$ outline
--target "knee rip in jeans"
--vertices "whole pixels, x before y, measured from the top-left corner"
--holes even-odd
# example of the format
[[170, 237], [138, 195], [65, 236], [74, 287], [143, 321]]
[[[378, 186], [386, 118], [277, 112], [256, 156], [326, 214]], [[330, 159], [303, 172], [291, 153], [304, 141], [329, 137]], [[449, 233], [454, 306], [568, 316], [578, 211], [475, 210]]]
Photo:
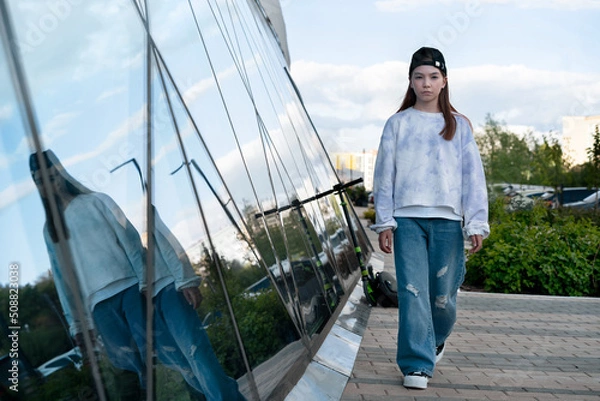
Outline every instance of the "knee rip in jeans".
[[196, 345], [192, 345], [190, 348], [190, 357], [193, 357], [197, 349]]
[[163, 351], [168, 352], [175, 352], [176, 350], [176, 348], [175, 347], [167, 346], [163, 346], [162, 349]]
[[448, 301], [448, 299], [447, 295], [439, 295], [438, 297], [437, 295], [435, 302], [435, 306], [440, 309], [445, 309]]
[[406, 287], [406, 289], [410, 292], [416, 297], [419, 295], [419, 290], [411, 284], [408, 284]]
[[444, 276], [448, 271], [448, 266], [446, 265], [437, 272], [437, 278], [440, 278]]
[[119, 347], [119, 351], [120, 351], [124, 353], [132, 353], [136, 352], [133, 348], [125, 346], [121, 346], [123, 347]]

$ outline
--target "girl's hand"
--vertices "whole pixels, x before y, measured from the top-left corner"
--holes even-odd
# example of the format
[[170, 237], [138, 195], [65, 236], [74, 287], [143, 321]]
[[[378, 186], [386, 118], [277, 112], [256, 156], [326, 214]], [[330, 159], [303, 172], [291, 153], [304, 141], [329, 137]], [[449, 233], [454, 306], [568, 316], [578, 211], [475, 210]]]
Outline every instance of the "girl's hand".
[[[85, 345], [84, 336], [82, 332], [80, 332], [75, 334], [74, 339], [75, 345], [79, 348], [82, 355], [83, 361], [84, 366], [90, 366], [90, 356], [87, 349]], [[89, 333], [93, 348], [97, 347], [96, 346], [96, 335], [94, 330], [89, 330]]]
[[189, 305], [193, 307], [195, 309], [199, 306], [202, 301], [202, 296], [198, 288], [196, 287], [189, 287], [181, 290], [182, 291], [185, 298]]
[[472, 247], [469, 251], [470, 254], [473, 254], [479, 251], [482, 247], [483, 239], [482, 235], [473, 235], [469, 237], [472, 245]]
[[393, 234], [391, 229], [383, 231], [379, 235], [379, 246], [381, 250], [385, 253], [392, 253]]

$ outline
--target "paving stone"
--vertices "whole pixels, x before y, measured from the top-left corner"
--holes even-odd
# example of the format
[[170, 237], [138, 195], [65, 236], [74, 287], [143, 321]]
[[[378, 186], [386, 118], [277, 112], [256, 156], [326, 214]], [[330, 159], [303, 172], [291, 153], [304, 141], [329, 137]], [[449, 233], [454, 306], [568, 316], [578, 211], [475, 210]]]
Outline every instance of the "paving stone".
[[[340, 401], [368, 401], [391, 400], [397, 401], [462, 400], [600, 401], [600, 298], [553, 297], [467, 292], [459, 292], [457, 323], [449, 340], [444, 358], [439, 364], [426, 390], [409, 390], [402, 387], [402, 376], [395, 361], [398, 316], [397, 309], [376, 307], [370, 308], [370, 315], [353, 371]], [[391, 255], [383, 255], [385, 263], [384, 269], [393, 273], [393, 260]], [[377, 246], [377, 238], [372, 232], [366, 231], [373, 245]]]

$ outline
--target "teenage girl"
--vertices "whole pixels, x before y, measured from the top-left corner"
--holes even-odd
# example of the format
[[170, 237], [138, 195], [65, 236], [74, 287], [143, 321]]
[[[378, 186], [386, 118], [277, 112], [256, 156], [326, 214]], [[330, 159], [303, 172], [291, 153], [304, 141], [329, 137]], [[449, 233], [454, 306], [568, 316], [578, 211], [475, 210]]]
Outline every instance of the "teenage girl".
[[409, 86], [399, 110], [386, 122], [380, 142], [374, 177], [374, 197], [377, 223], [371, 227], [379, 234], [379, 248], [387, 254], [394, 250], [399, 304], [399, 318], [397, 362], [404, 376], [404, 387], [425, 389], [437, 362], [441, 359], [447, 338], [450, 334], [456, 320], [456, 296], [465, 274], [464, 237], [470, 240], [472, 253], [481, 250], [483, 239], [489, 235], [487, 192], [482, 162], [473, 136], [471, 122], [450, 104], [446, 64], [441, 51], [424, 46], [413, 54], [409, 70]]

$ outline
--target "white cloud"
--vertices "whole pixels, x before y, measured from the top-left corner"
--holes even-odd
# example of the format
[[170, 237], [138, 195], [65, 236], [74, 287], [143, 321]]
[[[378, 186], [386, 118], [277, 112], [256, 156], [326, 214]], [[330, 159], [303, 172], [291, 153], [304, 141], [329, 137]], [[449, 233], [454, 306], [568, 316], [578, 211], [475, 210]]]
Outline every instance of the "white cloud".
[[[75, 112], [67, 112], [58, 114], [50, 119], [41, 129], [43, 146], [47, 147], [51, 147], [55, 140], [64, 135], [69, 133], [68, 127], [79, 114]], [[22, 139], [13, 152], [13, 157], [10, 162], [26, 156], [31, 153], [35, 146], [31, 135], [22, 136]]]
[[75, 118], [79, 113], [71, 112], [66, 112], [57, 115], [50, 119], [43, 127], [42, 132], [44, 134], [47, 146], [50, 146], [54, 140], [61, 136], [65, 135], [68, 131], [68, 126]]
[[[566, 115], [600, 115], [600, 73], [595, 74], [540, 70], [520, 65], [481, 65], [453, 69], [449, 76], [452, 104], [470, 118], [475, 126], [482, 125], [488, 113], [501, 122], [511, 126], [526, 126], [534, 132], [544, 133], [562, 131], [562, 117]], [[318, 130], [329, 151], [360, 151], [364, 148], [373, 149], [377, 147], [377, 142], [386, 119], [395, 112], [403, 97], [408, 83], [406, 76], [408, 65], [400, 62], [388, 62], [369, 66], [364, 68], [348, 65], [319, 64], [314, 62], [298, 61], [293, 64], [292, 73]]]
[[9, 186], [0, 192], [0, 210], [6, 207], [16, 203], [17, 201], [35, 191], [35, 187], [32, 180], [28, 179], [15, 184]]
[[7, 120], [11, 118], [13, 114], [13, 109], [12, 105], [8, 104], [5, 105], [1, 106], [0, 107], [0, 120]]
[[397, 109], [406, 89], [408, 81], [406, 77], [408, 67], [407, 63], [391, 61], [362, 68], [350, 65], [323, 64], [301, 61], [294, 62], [291, 70], [295, 81], [299, 87], [302, 95], [307, 104], [307, 108], [311, 116], [325, 117], [348, 121], [381, 120]]
[[320, 129], [319, 133], [323, 140], [325, 146], [328, 152], [343, 152], [349, 150], [356, 151], [377, 149], [383, 126], [382, 124], [368, 124], [338, 128], [332, 129]]
[[126, 92], [128, 88], [124, 86], [120, 86], [120, 87], [109, 89], [101, 93], [96, 99], [97, 102], [107, 99], [112, 97]]
[[600, 8], [600, 2], [596, 0], [528, 0], [524, 1], [518, 0], [422, 0], [418, 2], [411, 0], [381, 0], [374, 3], [378, 10], [384, 12], [404, 12], [424, 7], [431, 6], [462, 4], [466, 7], [475, 8], [485, 4], [504, 4], [514, 6], [518, 8], [529, 9], [537, 8], [550, 9], [580, 10], [583, 9], [596, 9]]

